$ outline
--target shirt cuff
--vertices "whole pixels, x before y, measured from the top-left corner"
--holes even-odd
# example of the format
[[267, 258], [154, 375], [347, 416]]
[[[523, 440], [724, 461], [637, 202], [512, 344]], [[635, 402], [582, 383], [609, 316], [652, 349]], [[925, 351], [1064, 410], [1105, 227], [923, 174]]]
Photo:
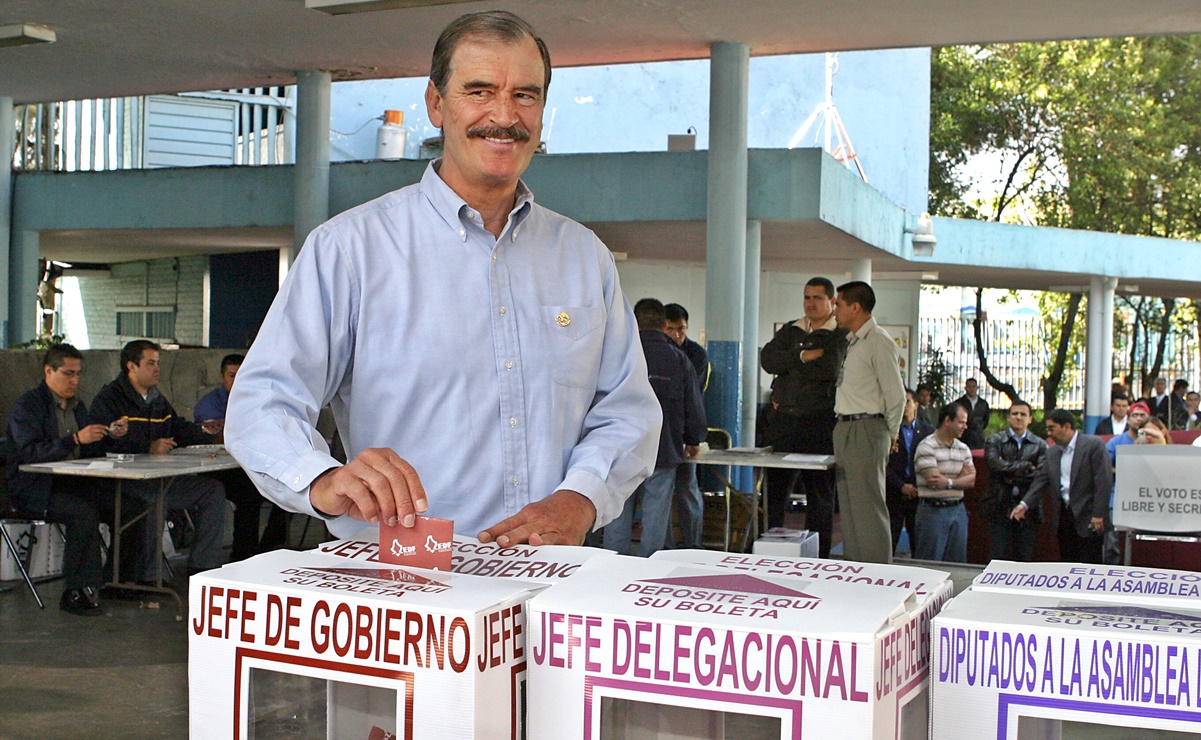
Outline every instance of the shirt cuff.
[[569, 490], [577, 492], [589, 499], [593, 504], [596, 510], [596, 518], [593, 525], [594, 532], [618, 517], [624, 505], [624, 499], [619, 501], [603, 480], [591, 473], [581, 470], [570, 470], [558, 490]]

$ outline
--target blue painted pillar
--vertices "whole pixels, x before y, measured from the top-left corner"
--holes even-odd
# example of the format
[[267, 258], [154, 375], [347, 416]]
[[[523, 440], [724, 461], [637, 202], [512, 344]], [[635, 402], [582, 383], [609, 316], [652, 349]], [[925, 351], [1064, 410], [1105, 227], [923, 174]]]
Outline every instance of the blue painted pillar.
[[38, 311], [37, 294], [39, 275], [38, 263], [40, 236], [38, 231], [16, 229], [11, 232], [11, 242], [9, 256], [10, 281], [8, 294], [9, 302], [8, 343], [20, 343], [33, 340], [38, 330]]
[[748, 167], [747, 128], [749, 66], [749, 46], [740, 43], [716, 42], [711, 45], [707, 225], [706, 322], [707, 348], [714, 372], [708, 397], [709, 425], [728, 429], [736, 447], [751, 444], [753, 439], [747, 440], [742, 427], [744, 302], [746, 263]]
[[1092, 434], [1100, 422], [1109, 412], [1112, 365], [1113, 337], [1113, 305], [1117, 279], [1093, 275], [1090, 280], [1087, 314], [1086, 380], [1086, 391], [1084, 432]]
[[294, 240], [290, 257], [294, 260], [310, 232], [329, 218], [329, 193], [330, 147], [329, 135], [331, 96], [331, 74], [323, 71], [303, 71], [297, 73], [297, 96], [296, 155], [294, 171]]
[[13, 268], [10, 262], [11, 249], [12, 199], [12, 156], [15, 149], [15, 123], [12, 97], [0, 96], [0, 153], [4, 153], [5, 166], [0, 167], [0, 264], [6, 269], [0, 270], [0, 348], [9, 347], [10, 289], [11, 283], [10, 274]]

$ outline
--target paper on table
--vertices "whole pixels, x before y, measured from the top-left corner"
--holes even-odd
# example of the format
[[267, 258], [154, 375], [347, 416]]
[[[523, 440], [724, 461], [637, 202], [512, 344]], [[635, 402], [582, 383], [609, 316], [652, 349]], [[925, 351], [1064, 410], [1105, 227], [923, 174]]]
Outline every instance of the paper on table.
[[782, 459], [783, 461], [792, 462], [807, 462], [818, 455], [799, 453], [791, 453], [786, 455]]
[[89, 469], [113, 469], [116, 464], [112, 461], [106, 461], [97, 460], [93, 461], [89, 461], [86, 463], [73, 463]]

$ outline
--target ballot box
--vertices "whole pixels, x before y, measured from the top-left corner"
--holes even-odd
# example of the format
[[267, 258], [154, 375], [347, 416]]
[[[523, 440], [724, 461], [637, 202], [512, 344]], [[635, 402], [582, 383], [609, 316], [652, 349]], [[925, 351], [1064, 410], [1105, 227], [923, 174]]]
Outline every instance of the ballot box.
[[1026, 740], [1069, 737], [1126, 738], [1148, 733], [1165, 738], [1201, 738], [1201, 575], [1180, 571], [1067, 563], [1017, 563], [996, 560], [974, 580], [972, 587], [952, 600], [934, 619], [932, 671], [932, 737], [937, 738], [1004, 738]]
[[[65, 540], [59, 525], [51, 523], [30, 523], [13, 521], [2, 524], [17, 550], [17, 556], [21, 558], [31, 579], [46, 579], [62, 576]], [[0, 582], [21, 579], [20, 569], [17, 562], [9, 548], [0, 541]]]
[[809, 557], [816, 558], [819, 554], [819, 538], [818, 533], [807, 530], [799, 530], [780, 527], [775, 527], [763, 532], [751, 547], [754, 554], [761, 555], [789, 557]]
[[907, 607], [912, 624], [908, 630], [920, 641], [917, 670], [920, 680], [907, 685], [897, 699], [914, 727], [928, 722], [929, 702], [929, 641], [933, 617], [952, 596], [954, 587], [949, 573], [936, 569], [813, 558], [767, 557], [755, 554], [726, 553], [700, 550], [673, 550], [657, 552], [653, 558], [685, 562], [770, 575], [853, 583], [862, 583], [913, 591], [914, 597]]
[[[594, 558], [616, 557], [614, 552], [588, 547], [518, 545], [502, 547], [494, 543], [481, 543], [476, 538], [455, 535], [450, 569], [457, 573], [498, 578], [512, 578], [546, 584], [557, 582], [574, 574], [582, 564]], [[349, 538], [323, 543], [314, 552], [368, 562], [379, 562], [378, 529], [367, 528]]]
[[516, 579], [495, 579], [440, 571], [409, 569], [316, 553], [279, 550], [191, 577], [188, 618], [190, 723], [191, 737], [249, 738], [282, 736], [344, 738], [515, 738], [523, 737], [526, 695], [526, 601], [544, 586]]
[[739, 740], [825, 738], [926, 738], [926, 707], [915, 714], [900, 699], [922, 683], [922, 656], [926, 642], [911, 614], [916, 600], [914, 589], [830, 580], [808, 579], [720, 569], [669, 560], [619, 557], [587, 562], [574, 576], [535, 595], [528, 604], [527, 647], [530, 686], [529, 737], [538, 740], [573, 738], [735, 738]]

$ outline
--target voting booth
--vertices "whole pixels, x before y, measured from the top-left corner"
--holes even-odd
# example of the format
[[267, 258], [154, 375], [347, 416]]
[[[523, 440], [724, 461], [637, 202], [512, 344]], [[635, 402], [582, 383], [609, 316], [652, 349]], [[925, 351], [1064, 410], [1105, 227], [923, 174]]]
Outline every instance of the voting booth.
[[1163, 732], [1155, 737], [1201, 738], [1201, 574], [1181, 571], [1065, 563], [1018, 563], [994, 561], [965, 592], [953, 599], [934, 619], [932, 674], [932, 737], [1026, 740], [1062, 738], [1070, 722], [1074, 737], [1129, 738], [1149, 729]]
[[242, 738], [290, 736], [369, 739], [474, 738], [523, 738], [526, 695], [526, 601], [544, 585], [516, 579], [489, 578], [430, 570], [410, 569], [317, 553], [280, 550], [200, 574], [190, 579], [188, 631], [190, 730], [192, 738]]
[[[1201, 534], [1201, 448], [1185, 445], [1123, 445], [1116, 448], [1116, 472], [1113, 509], [1113, 525], [1117, 529], [1134, 533]], [[1127, 538], [1126, 563], [1130, 562], [1130, 538]]]
[[847, 581], [805, 579], [708, 567], [664, 559], [617, 558], [587, 562], [573, 577], [539, 593], [528, 603], [527, 654], [530, 694], [528, 736], [535, 740], [562, 740], [566, 738], [723, 738], [787, 740], [798, 738], [926, 738], [926, 710], [899, 701], [922, 682], [923, 655], [928, 644], [911, 617], [916, 590]]

